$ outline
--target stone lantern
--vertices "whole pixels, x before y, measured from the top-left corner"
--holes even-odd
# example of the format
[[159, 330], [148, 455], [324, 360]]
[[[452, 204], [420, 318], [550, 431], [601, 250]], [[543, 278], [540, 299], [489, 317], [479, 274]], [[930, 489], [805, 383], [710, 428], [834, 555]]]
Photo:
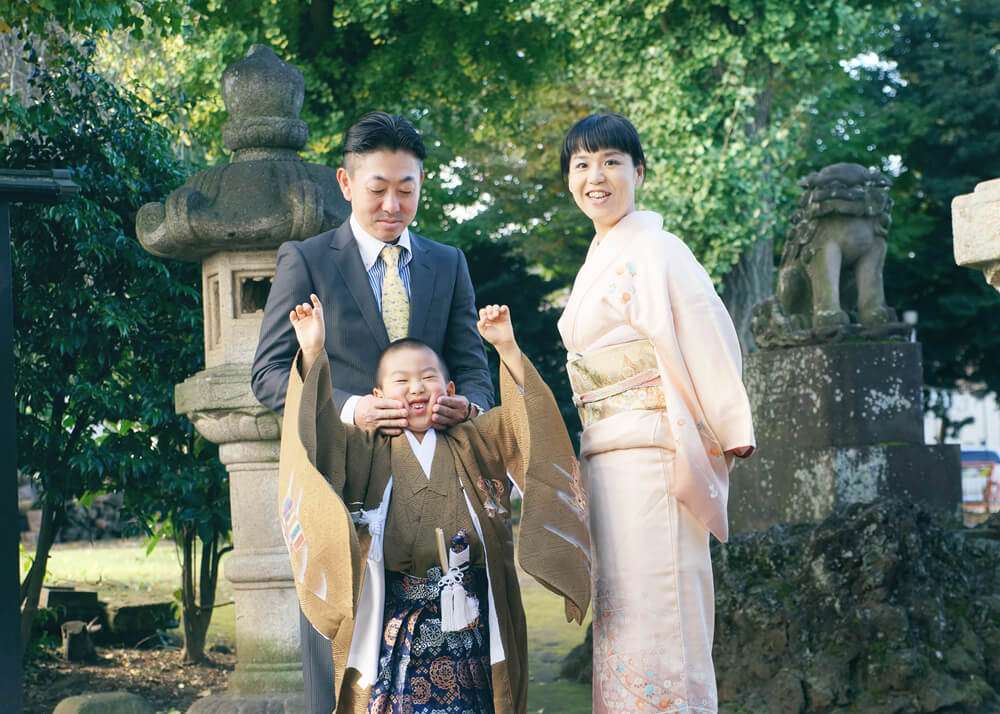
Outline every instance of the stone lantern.
[[961, 266], [982, 270], [989, 284], [1000, 291], [1000, 178], [977, 184], [973, 193], [955, 197], [952, 204], [952, 217], [954, 240], [954, 251], [956, 263]]
[[227, 695], [201, 699], [190, 712], [298, 712], [304, 710], [297, 599], [276, 511], [280, 418], [255, 400], [250, 387], [250, 368], [275, 267], [277, 247], [286, 240], [300, 240], [336, 227], [350, 214], [331, 168], [304, 162], [297, 153], [307, 140], [307, 126], [298, 118], [305, 94], [302, 74], [264, 45], [253, 45], [244, 58], [227, 68], [222, 75], [222, 95], [230, 119], [223, 129], [223, 141], [232, 154], [230, 163], [197, 173], [162, 202], [144, 205], [137, 216], [137, 233], [144, 248], [156, 255], [202, 263], [205, 368], [175, 387], [176, 412], [186, 414], [202, 436], [220, 445], [219, 457], [229, 471], [234, 547], [224, 566], [235, 593], [237, 665]]

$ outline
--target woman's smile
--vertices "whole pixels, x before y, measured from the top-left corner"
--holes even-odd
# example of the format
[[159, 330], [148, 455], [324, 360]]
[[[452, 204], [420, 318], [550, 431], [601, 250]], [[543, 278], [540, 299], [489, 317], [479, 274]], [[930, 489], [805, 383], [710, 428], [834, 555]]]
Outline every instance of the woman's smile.
[[610, 192], [603, 190], [596, 189], [589, 191], [585, 194], [595, 206], [599, 206], [605, 204], [612, 195]]

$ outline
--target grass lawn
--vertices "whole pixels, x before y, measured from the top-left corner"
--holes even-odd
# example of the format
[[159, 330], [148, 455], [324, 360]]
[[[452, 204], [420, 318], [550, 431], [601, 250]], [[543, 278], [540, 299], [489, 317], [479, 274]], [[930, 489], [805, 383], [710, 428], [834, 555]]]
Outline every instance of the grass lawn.
[[[147, 557], [144, 544], [136, 541], [112, 541], [95, 545], [59, 544], [52, 549], [45, 583], [56, 585], [73, 585], [80, 589], [97, 590], [102, 601], [115, 603], [162, 601], [171, 599], [180, 585], [180, 564], [172, 543], [162, 542]], [[528, 577], [522, 577], [522, 591], [528, 624], [528, 651], [531, 680], [529, 686], [529, 711], [565, 714], [586, 714], [590, 712], [590, 686], [557, 680], [561, 661], [571, 648], [582, 642], [585, 629], [565, 622], [562, 602]], [[230, 605], [216, 609], [208, 634], [208, 645], [221, 643], [233, 646], [235, 642], [235, 608]], [[228, 582], [221, 577], [217, 597], [218, 604], [232, 602], [232, 590]], [[22, 576], [29, 555], [22, 552]]]

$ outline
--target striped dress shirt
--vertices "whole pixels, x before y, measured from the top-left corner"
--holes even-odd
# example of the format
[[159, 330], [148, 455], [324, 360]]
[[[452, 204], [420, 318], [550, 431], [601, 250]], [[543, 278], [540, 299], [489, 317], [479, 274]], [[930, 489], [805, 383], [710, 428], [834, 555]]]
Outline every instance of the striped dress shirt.
[[[375, 300], [380, 314], [382, 310], [382, 286], [386, 270], [386, 266], [380, 255], [381, 251], [386, 244], [366, 232], [352, 214], [350, 218], [350, 225], [355, 237]], [[398, 266], [399, 274], [408, 297], [411, 295], [410, 278], [410, 263], [412, 259], [411, 243], [408, 228], [404, 229], [396, 243], [402, 248]]]

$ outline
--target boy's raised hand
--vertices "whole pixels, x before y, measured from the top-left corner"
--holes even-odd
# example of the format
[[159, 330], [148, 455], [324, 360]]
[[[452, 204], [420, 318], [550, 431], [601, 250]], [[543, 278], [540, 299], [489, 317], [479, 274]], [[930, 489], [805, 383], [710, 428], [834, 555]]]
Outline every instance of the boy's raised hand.
[[307, 373], [315, 359], [325, 347], [325, 326], [322, 307], [318, 297], [314, 294], [310, 294], [310, 303], [297, 304], [294, 309], [290, 311], [289, 317], [294, 329], [303, 357], [303, 372]]
[[515, 340], [509, 308], [505, 305], [489, 305], [479, 310], [479, 319], [477, 326], [481, 336], [495, 348], [517, 384], [523, 387], [525, 376], [520, 349]]
[[479, 319], [477, 323], [477, 327], [482, 337], [499, 351], [515, 344], [513, 329], [509, 309], [506, 305], [489, 305], [479, 310]]

